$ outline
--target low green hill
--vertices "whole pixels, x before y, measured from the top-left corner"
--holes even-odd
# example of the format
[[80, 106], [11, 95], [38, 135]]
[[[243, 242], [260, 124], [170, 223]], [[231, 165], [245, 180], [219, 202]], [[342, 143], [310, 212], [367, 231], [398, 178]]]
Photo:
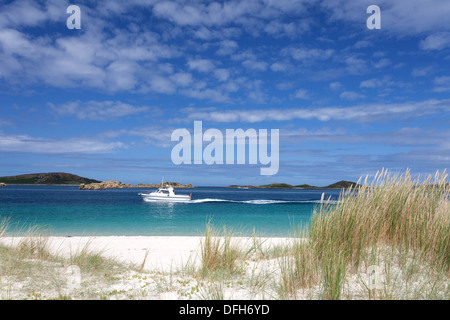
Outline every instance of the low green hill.
[[342, 180], [338, 182], [337, 182], [326, 187], [323, 188], [336, 189], [340, 189], [344, 188], [346, 189], [351, 187], [353, 188], [357, 186], [358, 186], [358, 184], [353, 182]]
[[273, 184], [263, 185], [262, 185], [258, 187], [265, 188], [293, 188], [293, 186], [289, 184], [283, 183], [271, 183]]
[[[292, 189], [294, 188], [299, 189], [346, 189], [350, 187], [354, 187], [358, 186], [358, 184], [353, 182], [342, 180], [340, 181], [327, 186], [323, 187], [312, 186], [307, 184], [297, 185], [292, 185], [285, 183], [274, 183], [265, 185], [253, 186], [248, 186], [246, 187], [257, 188], [271, 188]], [[240, 186], [234, 185], [228, 186], [230, 187], [238, 187]]]
[[293, 186], [296, 188], [309, 189], [317, 189], [321, 187], [312, 186], [307, 184], [303, 184], [301, 185], [297, 185]]
[[49, 184], [47, 185], [57, 184], [78, 185], [82, 183], [91, 183], [100, 182], [100, 181], [93, 179], [86, 178], [71, 174], [67, 173], [57, 172], [55, 173], [45, 173], [25, 174], [21, 175], [0, 177], [0, 182], [8, 184]]

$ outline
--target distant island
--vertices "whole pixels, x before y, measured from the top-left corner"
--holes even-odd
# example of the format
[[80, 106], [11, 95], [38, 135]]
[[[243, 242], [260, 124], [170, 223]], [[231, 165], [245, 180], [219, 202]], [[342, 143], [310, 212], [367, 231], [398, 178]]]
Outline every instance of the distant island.
[[312, 186], [307, 184], [297, 185], [292, 185], [284, 183], [274, 183], [266, 185], [233, 185], [227, 186], [233, 188], [268, 188], [291, 189], [346, 189], [351, 187], [354, 188], [360, 186], [360, 185], [354, 182], [342, 180], [327, 186], [322, 187]]
[[97, 183], [101, 181], [93, 179], [86, 178], [71, 174], [67, 173], [59, 172], [54, 172], [52, 173], [43, 173], [25, 174], [21, 175], [0, 177], [0, 183], [5, 184], [24, 184], [37, 185], [41, 184], [46, 185], [78, 185], [84, 183]]
[[[79, 189], [84, 190], [99, 190], [119, 188], [159, 188], [162, 184], [145, 184], [141, 183], [136, 185], [126, 184], [119, 181], [109, 180], [111, 181], [103, 181], [82, 177], [72, 174], [60, 172], [53, 172], [51, 173], [39, 173], [0, 177], [0, 187], [4, 187], [8, 184], [44, 185], [79, 185]], [[346, 189], [350, 187], [354, 188], [360, 186], [358, 183], [342, 180], [324, 187], [319, 187], [306, 184], [298, 185], [293, 185], [285, 183], [275, 183], [264, 185], [230, 185], [229, 188], [266, 188], [289, 189]], [[195, 188], [190, 184], [183, 184], [175, 182], [168, 182], [175, 188]]]
[[[160, 184], [145, 184], [141, 183], [136, 185], [127, 184], [117, 181], [112, 180], [110, 181], [103, 181], [82, 177], [72, 174], [60, 172], [54, 172], [50, 173], [39, 173], [0, 177], [0, 187], [4, 187], [8, 184], [29, 185], [79, 185], [79, 189], [86, 190], [98, 190], [118, 188], [156, 188], [160, 187]], [[168, 182], [175, 188], [193, 188], [192, 184], [183, 184], [175, 182]]]

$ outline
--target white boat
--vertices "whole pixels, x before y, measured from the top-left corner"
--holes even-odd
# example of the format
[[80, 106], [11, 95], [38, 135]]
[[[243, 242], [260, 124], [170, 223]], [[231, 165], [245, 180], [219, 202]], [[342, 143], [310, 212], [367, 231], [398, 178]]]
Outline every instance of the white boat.
[[142, 197], [144, 201], [149, 202], [153, 202], [157, 201], [164, 202], [183, 202], [190, 201], [191, 199], [191, 194], [189, 195], [176, 195], [174, 191], [174, 189], [169, 183], [165, 188], [162, 182], [162, 186], [155, 191], [150, 193], [139, 193]]

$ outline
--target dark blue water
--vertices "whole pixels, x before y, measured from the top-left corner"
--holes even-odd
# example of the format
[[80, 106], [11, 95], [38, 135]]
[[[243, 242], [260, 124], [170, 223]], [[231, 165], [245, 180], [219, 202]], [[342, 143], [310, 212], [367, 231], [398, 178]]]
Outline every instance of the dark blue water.
[[243, 235], [250, 235], [254, 232], [260, 236], [290, 236], [299, 224], [308, 225], [314, 207], [319, 205], [322, 193], [337, 201], [339, 190], [246, 189], [211, 187], [200, 187], [192, 189], [176, 189], [177, 194], [192, 194], [192, 203], [145, 203], [137, 193], [147, 192], [151, 189], [78, 190], [77, 186], [40, 186], [10, 185], [0, 189], [0, 218], [10, 218], [8, 233], [24, 230], [27, 226], [40, 225], [53, 235], [65, 236], [70, 235], [88, 236], [95, 235], [132, 235], [136, 236], [159, 235], [167, 236], [174, 235], [203, 235], [207, 221], [211, 221], [215, 227], [225, 226]]

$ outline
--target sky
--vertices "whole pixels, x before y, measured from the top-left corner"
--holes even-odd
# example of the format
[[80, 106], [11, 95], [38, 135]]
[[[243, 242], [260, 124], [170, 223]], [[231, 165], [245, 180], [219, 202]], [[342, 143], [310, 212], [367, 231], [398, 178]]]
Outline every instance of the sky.
[[[99, 180], [117, 180], [127, 183], [158, 183], [162, 179], [201, 186], [223, 186], [233, 184], [264, 184], [278, 182], [324, 186], [340, 180], [357, 181], [360, 177], [371, 176], [384, 168], [393, 173], [403, 173], [409, 168], [414, 176], [424, 176], [448, 169], [450, 157], [450, 0], [362, 0], [358, 1], [334, 0], [161, 1], [157, 0], [108, 1], [15, 0], [0, 2], [0, 176], [45, 172], [66, 172]], [[170, 154], [177, 143], [170, 138], [174, 130], [184, 128], [193, 133], [195, 121], [202, 121], [203, 130], [217, 129], [225, 133], [227, 129], [279, 129], [279, 169], [275, 175], [260, 175], [261, 164], [174, 164]], [[380, 9], [380, 29], [369, 29], [367, 7], [376, 4]], [[73, 12], [66, 12], [69, 4], [80, 7], [80, 29], [69, 29], [66, 22]]]

